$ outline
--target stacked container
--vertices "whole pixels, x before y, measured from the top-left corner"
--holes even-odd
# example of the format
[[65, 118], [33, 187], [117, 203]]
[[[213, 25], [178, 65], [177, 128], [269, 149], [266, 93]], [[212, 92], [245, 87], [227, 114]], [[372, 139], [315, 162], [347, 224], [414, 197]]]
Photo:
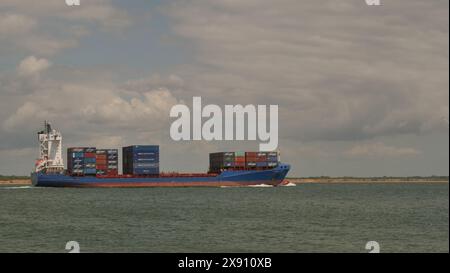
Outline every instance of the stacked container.
[[159, 146], [155, 145], [135, 145], [133, 146], [123, 147], [123, 154], [122, 158], [123, 162], [123, 174], [142, 175], [155, 175], [159, 174]]
[[267, 159], [268, 167], [276, 167], [278, 164], [279, 163], [278, 152], [267, 152]]
[[235, 166], [235, 153], [233, 152], [221, 152], [217, 153], [211, 153], [210, 156], [210, 170], [213, 171], [219, 171], [223, 169], [236, 167]]
[[257, 152], [256, 155], [256, 167], [261, 168], [268, 167], [267, 157], [267, 153], [265, 152]]
[[209, 161], [210, 171], [214, 172], [219, 171], [223, 168], [223, 161], [221, 156], [219, 155], [222, 153], [210, 153], [209, 156]]
[[278, 166], [278, 156], [277, 152], [221, 152], [217, 153], [210, 153], [210, 172], [218, 172], [225, 169], [247, 169], [272, 168]]
[[96, 173], [99, 175], [106, 175], [107, 173], [107, 166], [108, 168], [107, 159], [107, 151], [103, 149], [98, 149], [96, 152]]
[[68, 172], [72, 175], [84, 175], [84, 148], [68, 148], [67, 152], [67, 156]]
[[246, 152], [245, 154], [246, 160], [246, 164], [245, 162], [246, 168], [255, 168], [257, 164], [257, 152]]
[[72, 175], [96, 175], [96, 147], [84, 148], [79, 147], [77, 148], [68, 148], [67, 152], [68, 172]]
[[94, 147], [90, 148], [85, 148], [84, 151], [84, 174], [87, 175], [96, 175], [96, 148]]
[[110, 175], [118, 175], [118, 149], [107, 149], [107, 166], [108, 164], [107, 170], [107, 174]]
[[118, 150], [116, 149], [98, 149], [96, 152], [96, 173], [99, 175], [117, 175], [118, 173]]
[[252, 155], [250, 162], [247, 158], [247, 165], [250, 166], [250, 165], [255, 166], [259, 168], [272, 167], [276, 167], [278, 164], [278, 153], [276, 152], [258, 152], [254, 153], [251, 153]]
[[234, 155], [235, 155], [234, 160], [234, 167], [239, 168], [245, 168], [245, 161], [246, 163], [245, 156], [245, 152], [235, 152]]

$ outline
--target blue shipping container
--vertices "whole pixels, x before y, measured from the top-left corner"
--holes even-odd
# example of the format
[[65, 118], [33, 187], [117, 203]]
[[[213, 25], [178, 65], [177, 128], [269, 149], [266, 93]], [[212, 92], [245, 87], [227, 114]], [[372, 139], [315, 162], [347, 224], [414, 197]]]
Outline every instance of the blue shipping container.
[[149, 174], [159, 174], [159, 169], [157, 168], [136, 168], [133, 170], [134, 174], [140, 175]]
[[133, 146], [123, 147], [123, 170], [124, 174], [135, 174], [139, 175], [150, 174], [159, 174], [159, 145], [135, 145]]
[[157, 168], [159, 167], [159, 163], [137, 163], [136, 165], [135, 163], [135, 168]]
[[256, 162], [256, 166], [259, 167], [267, 167], [268, 166], [268, 162]]
[[82, 152], [72, 152], [74, 153], [70, 153], [72, 154], [72, 158], [84, 158], [84, 153]]
[[96, 174], [96, 170], [97, 172], [96, 168], [85, 168], [84, 171], [85, 174]]
[[134, 158], [133, 162], [135, 163], [146, 162], [159, 162], [159, 158], [142, 158], [138, 157], [140, 158]]
[[132, 151], [147, 152], [158, 152], [159, 150], [159, 146], [157, 145], [133, 145], [135, 146], [130, 146]]
[[84, 162], [87, 163], [96, 163], [96, 158], [94, 157], [90, 158], [84, 158]]

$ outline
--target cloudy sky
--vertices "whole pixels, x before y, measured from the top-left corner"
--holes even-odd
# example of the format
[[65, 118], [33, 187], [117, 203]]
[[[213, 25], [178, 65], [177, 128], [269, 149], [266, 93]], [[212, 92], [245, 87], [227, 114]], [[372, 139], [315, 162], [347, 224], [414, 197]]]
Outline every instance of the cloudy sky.
[[367, 6], [364, 0], [276, 0], [195, 0], [151, 1], [81, 0], [80, 7], [67, 7], [64, 0], [0, 0], [0, 174], [26, 174], [31, 171], [38, 152], [36, 134], [46, 118], [63, 132], [65, 147], [78, 146], [117, 147], [137, 143], [161, 144], [162, 170], [203, 171], [207, 168], [209, 152], [220, 150], [258, 149], [258, 142], [173, 142], [169, 136], [171, 106], [181, 102], [191, 104], [193, 96], [202, 96], [204, 103], [225, 104], [279, 104], [279, 146], [283, 160], [292, 164], [292, 175], [307, 176], [449, 175], [449, 169], [449, 4], [448, 0], [382, 0], [382, 6]]

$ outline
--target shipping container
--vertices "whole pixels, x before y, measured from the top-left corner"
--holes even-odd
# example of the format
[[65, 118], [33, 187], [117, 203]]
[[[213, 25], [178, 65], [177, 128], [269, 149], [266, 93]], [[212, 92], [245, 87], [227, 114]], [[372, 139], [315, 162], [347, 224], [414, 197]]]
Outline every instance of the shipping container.
[[99, 175], [106, 175], [107, 174], [107, 170], [99, 169], [97, 167], [96, 174]]
[[88, 148], [84, 148], [84, 153], [96, 153], [96, 147], [90, 147]]
[[95, 158], [96, 157], [96, 153], [92, 152], [85, 152], [84, 155], [85, 158]]
[[96, 158], [94, 157], [85, 157], [84, 159], [84, 163], [87, 164], [92, 163], [96, 163]]
[[96, 154], [96, 164], [97, 174], [100, 175], [117, 175], [118, 163], [118, 149], [97, 149]]
[[262, 162], [256, 162], [256, 167], [268, 167], [268, 162], [264, 161], [260, 161]]
[[230, 169], [245, 169], [266, 168], [270, 168], [278, 166], [278, 152], [243, 152], [239, 151], [237, 152], [225, 152], [211, 153], [209, 158], [210, 166], [210, 171], [215, 172], [219, 172], [223, 170]]
[[74, 147], [67, 149], [67, 165], [68, 163], [67, 169], [69, 174], [76, 175], [96, 175], [96, 159], [97, 155], [95, 147]]
[[73, 175], [118, 175], [118, 149], [97, 149], [94, 147], [76, 147], [74, 148], [69, 148], [67, 151], [68, 172]]
[[159, 146], [155, 145], [132, 145], [134, 146], [123, 147], [122, 151], [123, 151], [122, 157], [123, 169], [123, 174], [144, 175], [152, 175], [159, 174]]
[[84, 147], [73, 147], [67, 149], [67, 167], [68, 173], [72, 174], [73, 175], [84, 175], [84, 171], [85, 165], [84, 160]]
[[87, 175], [95, 175], [96, 173], [96, 168], [84, 168], [84, 174]]

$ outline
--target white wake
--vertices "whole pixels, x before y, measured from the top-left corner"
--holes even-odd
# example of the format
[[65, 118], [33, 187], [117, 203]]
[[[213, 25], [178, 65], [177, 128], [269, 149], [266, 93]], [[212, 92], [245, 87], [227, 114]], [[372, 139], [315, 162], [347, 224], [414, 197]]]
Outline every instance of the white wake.
[[35, 188], [32, 186], [4, 186], [0, 187], [0, 189], [26, 189]]
[[260, 188], [270, 188], [274, 187], [274, 186], [266, 184], [259, 184], [255, 185], [245, 185], [229, 186], [220, 186], [220, 188], [245, 188], [249, 187]]

